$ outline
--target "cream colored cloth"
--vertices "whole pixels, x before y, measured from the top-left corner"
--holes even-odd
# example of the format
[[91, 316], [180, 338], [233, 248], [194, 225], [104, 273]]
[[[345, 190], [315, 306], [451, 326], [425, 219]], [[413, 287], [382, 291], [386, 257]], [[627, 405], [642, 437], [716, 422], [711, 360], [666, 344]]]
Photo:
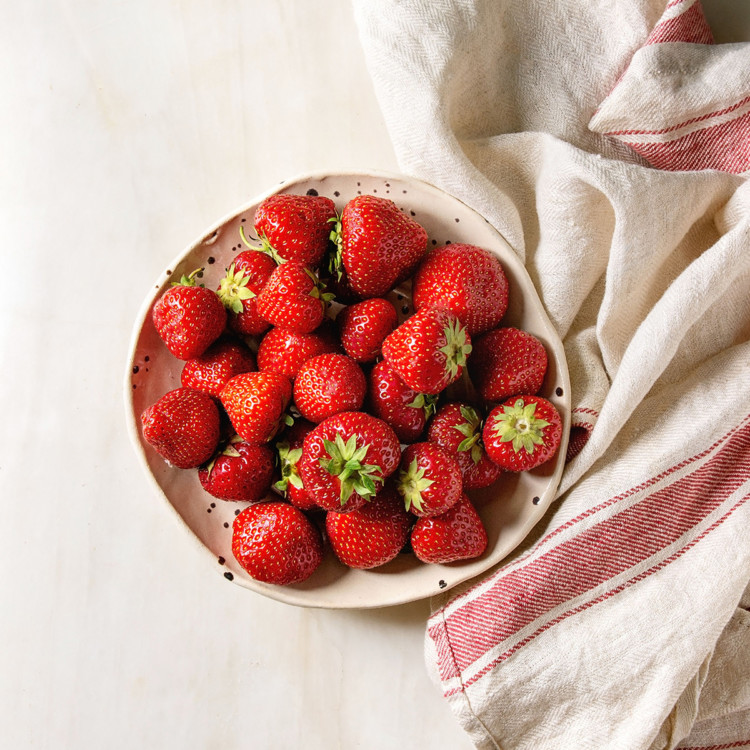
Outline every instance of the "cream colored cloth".
[[512, 749], [738, 747], [750, 745], [750, 601], [741, 599], [750, 579], [750, 93], [750, 45], [713, 45], [699, 4], [693, 0], [612, 2], [517, 0], [354, 0], [362, 45], [402, 170], [437, 184], [478, 210], [505, 236], [524, 262], [566, 349], [571, 374], [574, 428], [557, 503], [523, 546], [486, 577], [436, 599], [425, 638], [427, 667], [476, 747]]

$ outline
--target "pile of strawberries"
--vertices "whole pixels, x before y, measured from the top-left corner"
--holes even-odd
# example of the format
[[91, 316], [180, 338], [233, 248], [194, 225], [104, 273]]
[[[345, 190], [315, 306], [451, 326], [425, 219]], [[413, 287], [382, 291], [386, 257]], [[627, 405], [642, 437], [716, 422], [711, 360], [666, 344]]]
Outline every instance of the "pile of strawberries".
[[326, 543], [343, 565], [364, 570], [383, 565], [401, 553], [411, 553], [424, 563], [443, 563], [480, 557], [488, 545], [487, 532], [467, 492], [496, 483], [502, 472], [528, 471], [553, 458], [559, 448], [562, 426], [558, 411], [539, 393], [547, 368], [546, 348], [530, 333], [501, 324], [508, 305], [508, 281], [499, 259], [487, 249], [456, 243], [429, 249], [426, 230], [388, 199], [367, 194], [354, 197], [339, 215], [332, 200], [324, 196], [278, 194], [263, 201], [254, 216], [255, 244], [241, 231], [247, 249], [237, 254], [217, 290], [199, 285], [200, 270], [170, 287], [154, 304], [152, 321], [170, 353], [184, 362], [180, 387], [167, 393], [142, 414], [143, 438], [172, 466], [194, 470], [203, 488], [215, 498], [248, 504], [234, 519], [232, 550], [239, 563], [255, 580], [282, 585], [306, 580], [321, 562]]

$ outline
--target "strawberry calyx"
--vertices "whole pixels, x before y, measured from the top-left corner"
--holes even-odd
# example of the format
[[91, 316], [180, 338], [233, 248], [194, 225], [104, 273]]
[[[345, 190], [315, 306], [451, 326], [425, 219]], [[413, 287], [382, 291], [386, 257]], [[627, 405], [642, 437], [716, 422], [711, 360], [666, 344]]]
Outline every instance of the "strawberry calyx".
[[321, 300], [324, 304], [327, 307], [331, 301], [335, 299], [335, 295], [333, 293], [327, 292], [324, 284], [314, 271], [309, 268], [305, 268], [305, 273], [313, 282], [313, 286], [308, 296]]
[[460, 452], [469, 451], [472, 458], [475, 464], [479, 464], [482, 456], [482, 450], [480, 442], [481, 438], [481, 420], [475, 409], [464, 404], [460, 408], [460, 412], [466, 421], [458, 425], [454, 425], [453, 428], [459, 431], [464, 437], [457, 447]]
[[282, 441], [277, 444], [277, 452], [279, 460], [279, 466], [282, 477], [272, 486], [281, 493], [285, 495], [290, 484], [297, 489], [303, 489], [303, 482], [301, 477], [297, 468], [297, 464], [302, 454], [302, 448], [291, 448], [288, 442]]
[[422, 493], [428, 489], [435, 481], [425, 477], [425, 468], [418, 466], [416, 457], [414, 458], [406, 469], [402, 469], [399, 473], [397, 485], [397, 490], [402, 496], [404, 500], [406, 510], [408, 511], [414, 508], [417, 512], [421, 512], [423, 500]]
[[337, 433], [333, 442], [327, 439], [323, 441], [324, 447], [330, 458], [319, 458], [320, 465], [331, 475], [338, 477], [340, 484], [340, 498], [342, 507], [355, 492], [360, 496], [368, 500], [376, 495], [378, 488], [376, 483], [383, 483], [381, 467], [371, 464], [362, 464], [370, 445], [366, 444], [357, 448], [357, 435], [351, 435], [345, 443], [341, 435]]
[[237, 314], [243, 313], [243, 301], [257, 296], [252, 290], [247, 287], [251, 277], [245, 275], [244, 269], [235, 272], [235, 265], [233, 262], [227, 270], [225, 277], [221, 280], [218, 292], [217, 293], [225, 308]]
[[536, 445], [544, 445], [542, 429], [550, 424], [549, 421], [535, 417], [536, 403], [525, 404], [523, 399], [519, 398], [511, 405], [503, 406], [503, 415], [496, 418], [495, 422], [492, 426], [493, 431], [500, 437], [501, 442], [510, 442], [515, 453], [523, 449], [529, 454], [533, 454]]
[[274, 260], [277, 265], [281, 265], [287, 261], [278, 252], [271, 244], [265, 233], [260, 233], [260, 237], [256, 240], [262, 244], [259, 246], [252, 244], [248, 239], [244, 231], [244, 227], [240, 224], [239, 232], [242, 242], [250, 249], [267, 254]]
[[171, 286], [175, 287], [182, 286], [193, 287], [198, 286], [202, 287], [205, 285], [196, 283], [196, 279], [202, 278], [204, 269], [204, 267], [199, 267], [188, 275], [182, 275], [179, 281], [175, 282], [171, 282]]
[[344, 274], [343, 255], [343, 244], [341, 214], [335, 216], [327, 220], [332, 224], [333, 228], [330, 233], [329, 239], [333, 246], [333, 248], [329, 255], [328, 262], [328, 270], [331, 275], [336, 277], [340, 282]]
[[438, 350], [446, 356], [445, 367], [451, 378], [456, 378], [459, 373], [459, 369], [465, 367], [468, 357], [472, 350], [472, 345], [468, 339], [465, 327], [463, 327], [457, 317], [450, 320], [443, 330], [446, 344]]
[[424, 411], [425, 419], [427, 419], [435, 413], [437, 407], [438, 395], [419, 393], [417, 395], [407, 406], [412, 408], [421, 409]]

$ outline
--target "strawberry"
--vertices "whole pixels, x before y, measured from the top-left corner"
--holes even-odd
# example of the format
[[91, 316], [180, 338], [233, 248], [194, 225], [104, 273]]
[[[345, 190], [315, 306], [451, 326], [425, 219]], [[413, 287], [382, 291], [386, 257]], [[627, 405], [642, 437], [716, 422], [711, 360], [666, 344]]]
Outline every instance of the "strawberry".
[[326, 419], [307, 435], [304, 441], [302, 457], [299, 466], [304, 485], [317, 505], [324, 509], [345, 512], [360, 507], [374, 496], [388, 477], [397, 470], [400, 460], [400, 444], [394, 431], [384, 422], [364, 412], [342, 412]]
[[462, 494], [461, 498], [447, 511], [440, 515], [418, 518], [411, 534], [411, 545], [414, 553], [419, 560], [426, 563], [447, 563], [479, 557], [486, 550], [488, 543], [487, 532], [479, 515], [466, 495]]
[[171, 353], [179, 359], [185, 360], [200, 356], [222, 333], [226, 327], [227, 316], [223, 304], [215, 292], [204, 287], [196, 285], [195, 279], [201, 275], [203, 269], [198, 269], [187, 277], [183, 276], [180, 282], [175, 282], [156, 302], [152, 311], [152, 319], [158, 333]]
[[380, 355], [383, 340], [396, 328], [398, 321], [397, 311], [389, 300], [377, 297], [358, 302], [343, 308], [336, 317], [341, 343], [346, 353], [356, 361], [364, 363], [374, 361]]
[[383, 342], [382, 351], [383, 356], [407, 385], [421, 393], [435, 395], [460, 378], [472, 348], [470, 336], [455, 314], [446, 308], [433, 307], [420, 310], [401, 323]]
[[263, 250], [271, 255], [277, 263], [295, 261], [312, 267], [318, 265], [327, 251], [331, 229], [331, 220], [336, 220], [336, 209], [332, 200], [326, 197], [315, 195], [276, 194], [264, 199], [255, 212], [254, 227], [263, 244]]
[[276, 445], [281, 478], [273, 484], [273, 489], [278, 492], [294, 505], [302, 510], [308, 511], [315, 509], [316, 505], [305, 489], [299, 470], [299, 462], [302, 456], [302, 448], [305, 437], [316, 425], [301, 419], [297, 419], [285, 432], [282, 439]]
[[331, 511], [327, 513], [325, 521], [327, 536], [336, 557], [347, 567], [359, 569], [369, 569], [383, 565], [396, 557], [405, 545], [412, 525], [412, 517], [405, 509], [402, 499], [395, 491], [392, 484], [388, 483], [371, 501], [360, 508], [347, 513]]
[[257, 296], [268, 281], [276, 267], [274, 260], [266, 254], [255, 250], [247, 250], [238, 254], [228, 269], [225, 276], [221, 281], [217, 292], [227, 311], [229, 328], [239, 334], [245, 336], [258, 336], [270, 327], [270, 323], [261, 317], [257, 309]]
[[250, 372], [237, 375], [230, 379], [221, 392], [220, 399], [236, 432], [249, 443], [263, 443], [273, 439], [280, 427], [291, 398], [292, 388], [290, 380], [283, 374], [271, 372]]
[[193, 358], [186, 361], [181, 373], [181, 382], [183, 386], [203, 391], [218, 399], [223, 386], [235, 375], [256, 370], [255, 358], [249, 348], [243, 343], [230, 340], [219, 340], [213, 344], [199, 357]]
[[369, 374], [367, 402], [372, 414], [391, 425], [402, 443], [413, 443], [423, 434], [426, 424], [435, 407], [435, 397], [419, 393], [405, 384], [385, 359], [375, 364]]
[[257, 363], [260, 370], [271, 370], [282, 373], [293, 380], [304, 362], [312, 357], [326, 353], [339, 352], [341, 347], [331, 327], [325, 323], [311, 333], [299, 333], [285, 328], [275, 327], [266, 333], [260, 342], [257, 353]]
[[322, 323], [329, 297], [322, 289], [319, 279], [309, 267], [297, 262], [288, 262], [276, 268], [256, 299], [257, 309], [260, 315], [274, 326], [280, 326], [302, 333], [312, 332]]
[[473, 341], [474, 346], [468, 368], [471, 379], [481, 397], [487, 401], [499, 402], [518, 394], [535, 394], [540, 390], [546, 373], [548, 361], [546, 349], [539, 339], [527, 332], [513, 327], [491, 329]]
[[471, 337], [497, 326], [505, 314], [508, 304], [508, 281], [499, 259], [489, 250], [466, 244], [450, 244], [430, 251], [422, 260], [413, 279], [413, 302], [415, 310], [437, 305], [449, 307], [459, 318]]
[[221, 500], [256, 502], [264, 497], [270, 489], [274, 471], [274, 453], [270, 446], [247, 443], [237, 436], [227, 442], [227, 446], [207, 464], [198, 470], [199, 481], [206, 492]]
[[347, 411], [358, 411], [363, 404], [367, 388], [366, 379], [359, 365], [348, 355], [337, 353], [327, 353], [316, 356], [305, 361], [300, 368], [294, 383], [293, 394], [294, 403], [302, 416], [309, 421], [319, 423], [336, 413]]
[[489, 486], [495, 482], [501, 474], [501, 469], [487, 455], [481, 439], [482, 425], [481, 419], [476, 409], [469, 404], [460, 402], [447, 402], [440, 407], [430, 423], [427, 433], [427, 441], [435, 443], [454, 456], [461, 468], [464, 489], [476, 489]]
[[507, 471], [516, 472], [530, 470], [552, 459], [556, 453], [561, 440], [562, 428], [562, 420], [554, 405], [545, 398], [537, 396], [514, 396], [490, 411], [483, 429], [483, 440], [487, 453], [491, 460]]
[[398, 474], [396, 487], [404, 502], [406, 510], [419, 517], [438, 515], [446, 511], [460, 499], [462, 492], [462, 473], [456, 459], [449, 453], [436, 444], [427, 442], [421, 442], [410, 445], [403, 451], [400, 470]]
[[303, 581], [310, 577], [321, 563], [323, 556], [323, 548], [320, 532], [301, 510], [280, 500], [250, 504], [235, 519], [233, 524], [232, 551], [236, 559], [253, 579], [270, 584], [287, 585]]
[[141, 418], [144, 439], [170, 464], [181, 469], [195, 468], [205, 462], [212, 456], [218, 445], [220, 425], [219, 412], [216, 404], [210, 396], [202, 392], [190, 388], [180, 387], [167, 393], [142, 413]]
[[411, 276], [427, 248], [427, 233], [420, 224], [400, 210], [394, 202], [385, 198], [369, 195], [361, 195], [352, 199], [346, 204], [342, 213], [336, 241], [338, 250], [334, 265], [345, 270], [349, 286], [360, 298], [381, 297], [388, 293], [395, 285]]

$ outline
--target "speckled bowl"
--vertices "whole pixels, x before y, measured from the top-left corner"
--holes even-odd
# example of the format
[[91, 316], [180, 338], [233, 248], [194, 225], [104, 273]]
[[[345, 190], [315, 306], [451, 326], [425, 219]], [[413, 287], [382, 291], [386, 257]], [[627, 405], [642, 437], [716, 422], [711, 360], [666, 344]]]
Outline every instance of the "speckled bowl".
[[[570, 421], [569, 378], [562, 345], [523, 266], [511, 247], [484, 218], [455, 198], [424, 182], [402, 176], [379, 173], [346, 174], [312, 174], [285, 182], [220, 221], [170, 263], [148, 292], [134, 329], [126, 376], [125, 395], [128, 427], [139, 458], [157, 494], [169, 503], [218, 574], [247, 588], [280, 601], [296, 605], [326, 608], [367, 608], [394, 605], [429, 597], [485, 572], [515, 549], [543, 516], [554, 497], [563, 468]], [[174, 279], [201, 266], [205, 267], [204, 284], [214, 289], [235, 255], [244, 248], [238, 231], [242, 223], [251, 228], [256, 207], [268, 195], [275, 193], [316, 193], [332, 198], [339, 210], [356, 194], [373, 194], [393, 199], [400, 208], [414, 216], [428, 231], [430, 246], [461, 242], [488, 248], [499, 256], [510, 283], [510, 303], [502, 325], [512, 325], [531, 332], [545, 344], [549, 357], [548, 373], [540, 394], [554, 402], [564, 419], [563, 441], [555, 461], [520, 475], [504, 474], [494, 486], [474, 497], [490, 537], [486, 554], [474, 560], [444, 565], [424, 565], [405, 552], [385, 566], [368, 571], [347, 569], [328, 551], [319, 569], [304, 583], [284, 587], [262, 584], [250, 578], [236, 562], [231, 552], [232, 520], [245, 504], [217, 500], [201, 489], [196, 470], [186, 471], [170, 467], [143, 440], [140, 429], [140, 413], [168, 391], [179, 386], [182, 363], [168, 352], [151, 323], [151, 307]]]

